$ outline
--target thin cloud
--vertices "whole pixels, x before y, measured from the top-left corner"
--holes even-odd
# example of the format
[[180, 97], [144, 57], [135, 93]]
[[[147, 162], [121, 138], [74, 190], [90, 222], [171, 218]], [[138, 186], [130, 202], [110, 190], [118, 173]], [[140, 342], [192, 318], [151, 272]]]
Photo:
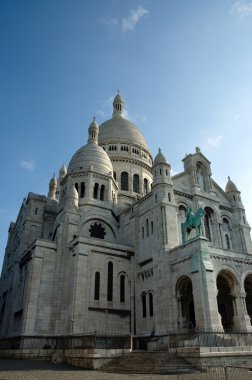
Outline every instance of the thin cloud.
[[20, 167], [24, 169], [29, 171], [33, 171], [35, 169], [36, 165], [34, 160], [32, 159], [30, 160], [22, 160], [20, 163]]
[[119, 25], [119, 20], [116, 18], [110, 17], [112, 18], [104, 18], [103, 21], [102, 21], [105, 26], [109, 29], [113, 29]]
[[230, 9], [230, 13], [233, 14], [247, 15], [252, 13], [252, 2], [238, 1], [232, 5]]
[[113, 109], [113, 101], [115, 96], [110, 96], [106, 99], [101, 101], [100, 104], [100, 108], [95, 113], [103, 119], [108, 117], [112, 117]]
[[206, 148], [215, 148], [219, 146], [221, 142], [222, 138], [222, 137], [223, 136], [219, 135], [215, 137], [209, 137], [206, 142]]
[[126, 18], [124, 18], [123, 17], [121, 27], [122, 25], [122, 31], [125, 32], [134, 30], [134, 29], [137, 24], [143, 17], [148, 15], [148, 10], [147, 10], [141, 6], [140, 5], [137, 9], [133, 9], [131, 10], [129, 16]]
[[128, 17], [124, 17], [120, 19], [116, 17], [108, 17], [103, 19], [102, 22], [110, 31], [112, 31], [118, 28], [124, 33], [131, 31], [133, 31], [141, 19], [149, 14], [149, 11], [142, 6], [138, 6], [138, 8], [130, 10], [129, 15]]

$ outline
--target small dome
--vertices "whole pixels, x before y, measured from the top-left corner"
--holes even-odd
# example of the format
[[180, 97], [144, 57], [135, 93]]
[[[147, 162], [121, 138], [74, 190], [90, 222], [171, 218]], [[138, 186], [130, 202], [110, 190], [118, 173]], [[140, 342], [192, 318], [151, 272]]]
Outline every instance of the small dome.
[[159, 151], [154, 160], [154, 166], [158, 164], [168, 164], [168, 163], [165, 157], [161, 151], [160, 147], [159, 150]]
[[77, 173], [89, 170], [91, 166], [94, 171], [104, 174], [108, 174], [113, 171], [112, 164], [109, 157], [105, 151], [99, 146], [95, 144], [87, 144], [79, 149], [74, 155], [71, 160], [68, 167], [68, 173], [70, 174]]
[[[97, 143], [98, 134], [99, 128], [94, 119], [94, 121], [90, 124], [89, 131], [89, 137], [88, 144], [82, 147], [75, 153], [70, 161], [68, 168], [68, 173], [71, 174], [77, 173], [84, 172], [92, 168], [93, 171], [108, 175], [113, 172], [113, 168], [112, 164], [108, 155]], [[95, 134], [93, 133], [95, 129]]]
[[230, 177], [228, 177], [228, 181], [226, 185], [225, 191], [226, 193], [233, 192], [237, 192], [238, 190], [235, 184], [231, 181]]

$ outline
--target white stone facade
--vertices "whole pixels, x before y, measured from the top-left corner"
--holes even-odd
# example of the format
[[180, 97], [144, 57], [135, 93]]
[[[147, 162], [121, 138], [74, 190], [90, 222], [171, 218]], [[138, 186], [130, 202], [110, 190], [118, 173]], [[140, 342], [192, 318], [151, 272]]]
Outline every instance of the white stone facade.
[[[68, 169], [63, 165], [57, 178], [50, 180], [48, 197], [31, 193], [23, 201], [16, 222], [11, 223], [0, 283], [0, 337], [8, 337], [18, 335], [34, 336], [43, 335], [85, 334], [89, 332], [123, 332], [138, 335], [166, 334], [170, 332], [195, 327], [211, 330], [239, 329], [251, 332], [252, 306], [252, 248], [250, 231], [239, 190], [229, 178], [225, 191], [212, 180], [210, 163], [198, 148], [183, 159], [185, 171], [172, 177], [170, 173], [171, 166], [159, 150], [154, 162], [146, 142], [140, 131], [123, 117], [123, 99], [118, 93], [113, 102], [113, 117], [99, 127], [94, 119], [90, 125], [88, 143], [77, 151], [69, 163]], [[182, 236], [181, 227], [189, 208], [195, 214], [201, 207], [205, 214], [201, 220], [201, 236], [197, 236], [194, 228], [187, 240]]]

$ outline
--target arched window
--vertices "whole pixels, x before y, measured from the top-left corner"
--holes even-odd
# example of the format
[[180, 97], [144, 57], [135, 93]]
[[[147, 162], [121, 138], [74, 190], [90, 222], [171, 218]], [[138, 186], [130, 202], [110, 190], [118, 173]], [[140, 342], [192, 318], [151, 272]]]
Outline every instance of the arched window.
[[121, 190], [125, 190], [128, 191], [128, 173], [126, 172], [122, 172], [121, 175]]
[[99, 184], [97, 183], [95, 183], [93, 195], [94, 200], [95, 199], [99, 198], [98, 197]]
[[114, 180], [116, 180], [116, 172], [114, 170], [113, 175]]
[[84, 198], [85, 194], [85, 184], [86, 183], [82, 182], [81, 183], [80, 198]]
[[134, 174], [133, 179], [133, 191], [139, 193], [139, 176], [138, 174]]
[[230, 246], [230, 240], [228, 234], [225, 234], [226, 248], [228, 249], [232, 248]]
[[154, 232], [154, 225], [152, 220], [151, 222], [151, 234], [155, 233]]
[[148, 181], [145, 177], [144, 179], [144, 194], [145, 196], [148, 192]]
[[104, 201], [105, 199], [105, 185], [101, 185], [100, 194], [100, 200]]
[[142, 297], [142, 317], [145, 318], [146, 318], [146, 294], [143, 294]]
[[149, 236], [149, 222], [147, 218], [146, 220], [146, 234], [148, 238]]
[[120, 302], [125, 302], [125, 275], [121, 275], [120, 278]]
[[108, 262], [108, 269], [107, 286], [107, 301], [112, 301], [113, 299], [113, 264], [112, 262]]
[[150, 291], [149, 296], [149, 312], [150, 316], [153, 316], [153, 295]]
[[201, 162], [198, 162], [196, 166], [196, 177], [197, 183], [200, 187], [201, 190], [206, 191], [206, 186], [205, 175], [205, 171], [204, 167]]
[[94, 297], [95, 300], [99, 300], [100, 298], [100, 274], [101, 273], [97, 272], [95, 274], [95, 282]]
[[75, 183], [75, 188], [78, 193], [78, 190], [79, 184], [77, 183]]
[[209, 211], [207, 210], [205, 210], [206, 212], [204, 219], [204, 224], [206, 237], [209, 241], [213, 240], [211, 238], [211, 232], [210, 225], [211, 215]]

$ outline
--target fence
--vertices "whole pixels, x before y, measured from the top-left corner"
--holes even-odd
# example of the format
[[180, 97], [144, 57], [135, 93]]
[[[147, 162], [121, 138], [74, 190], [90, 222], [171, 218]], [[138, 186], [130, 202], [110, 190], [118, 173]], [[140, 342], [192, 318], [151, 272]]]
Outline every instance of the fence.
[[168, 348], [202, 347], [237, 347], [252, 346], [252, 333], [250, 332], [239, 330], [229, 330], [224, 332], [219, 330], [212, 331], [214, 330], [209, 331], [202, 329], [189, 329], [191, 330], [186, 330], [174, 332], [164, 335], [137, 336], [133, 338], [133, 348], [140, 350], [147, 350], [151, 346], [156, 346], [157, 350], [159, 345]]
[[107, 334], [102, 332], [92, 333], [83, 335], [47, 336], [20, 336], [3, 339], [0, 339], [0, 350], [33, 349], [58, 349], [62, 350], [69, 349], [129, 349], [131, 348], [131, 335], [129, 334], [111, 333]]

